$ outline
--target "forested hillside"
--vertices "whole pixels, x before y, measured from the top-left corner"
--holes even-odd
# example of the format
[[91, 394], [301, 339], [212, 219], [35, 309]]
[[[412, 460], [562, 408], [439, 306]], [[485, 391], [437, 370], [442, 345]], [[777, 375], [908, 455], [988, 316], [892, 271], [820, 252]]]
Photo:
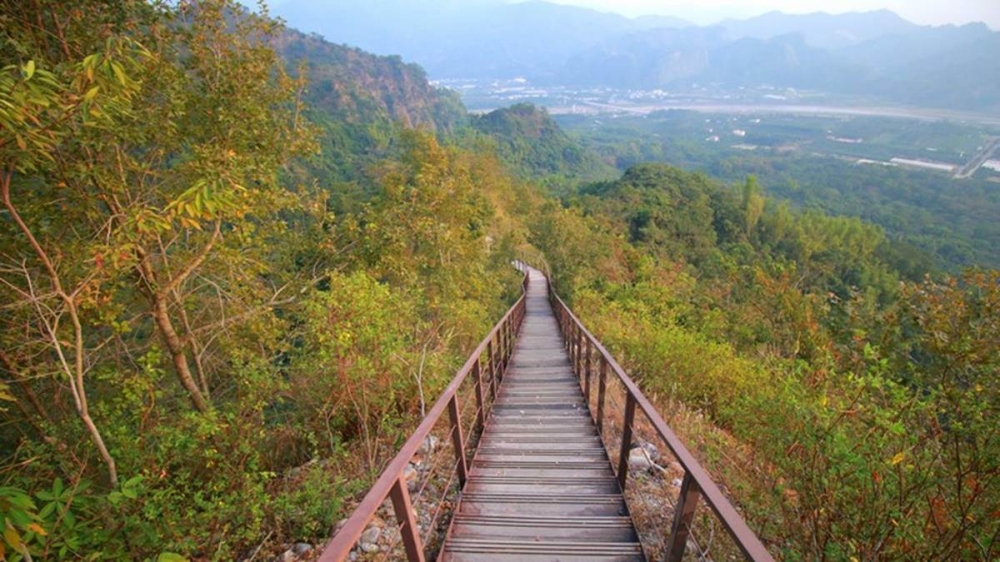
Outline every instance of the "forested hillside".
[[619, 181], [587, 187], [561, 213], [538, 216], [533, 238], [553, 269], [558, 289], [650, 394], [711, 471], [738, 499], [753, 526], [778, 558], [790, 560], [989, 560], [997, 556], [1000, 500], [1000, 435], [997, 431], [1000, 402], [1000, 272], [973, 269], [958, 278], [905, 280], [892, 265], [894, 249], [877, 227], [852, 219], [793, 213], [783, 204], [764, 198], [752, 177], [736, 191], [702, 176], [661, 165], [640, 165], [629, 169]]
[[482, 115], [471, 117], [471, 129], [483, 135], [509, 169], [559, 190], [584, 180], [590, 181], [614, 177], [616, 173], [612, 167], [602, 162], [597, 154], [571, 139], [555, 122], [544, 108], [538, 108], [530, 104], [518, 104]]
[[[271, 45], [288, 46], [289, 39], [273, 21], [246, 13], [231, 3], [210, 0], [159, 6], [140, 2], [47, 2], [4, 4], [0, 86], [0, 296], [1, 516], [3, 554], [9, 559], [152, 559], [163, 553], [218, 560], [249, 557], [257, 545], [327, 536], [347, 496], [365, 485], [420, 413], [422, 396], [431, 399], [510, 301], [520, 284], [506, 257], [520, 238], [509, 207], [528, 198], [498, 170], [495, 160], [441, 145], [429, 132], [405, 131], [389, 119], [411, 115], [410, 126], [438, 117], [424, 103], [431, 91], [418, 69], [327, 45], [311, 55], [317, 75], [349, 100], [334, 107], [305, 73], [294, 78]], [[308, 172], [323, 167], [348, 171], [356, 190], [346, 191], [328, 177]], [[331, 129], [369, 133], [327, 153]], [[371, 138], [392, 146], [379, 161], [368, 152]], [[347, 169], [337, 158], [347, 152], [371, 165]], [[339, 52], [358, 63], [337, 66], [328, 58]]]
[[317, 140], [322, 149], [322, 157], [308, 161], [306, 175], [322, 181], [350, 182], [359, 179], [380, 160], [399, 154], [399, 146], [392, 142], [400, 127], [418, 129], [444, 138], [465, 127], [469, 119], [457, 92], [431, 87], [421, 66], [405, 63], [398, 57], [379, 57], [351, 47], [331, 43], [316, 35], [305, 35], [293, 29], [285, 29], [275, 40], [276, 48], [293, 76], [302, 71], [308, 82], [301, 93], [306, 117], [318, 127]]
[[[509, 265], [519, 250], [541, 251], [558, 288], [649, 392], [780, 559], [994, 559], [1000, 547], [1000, 439], [997, 409], [1000, 404], [1000, 273], [975, 269], [955, 278], [930, 278], [873, 224], [799, 211], [766, 197], [753, 177], [733, 189], [709, 177], [658, 164], [637, 164], [616, 179], [580, 182], [603, 167], [566, 137], [544, 112], [522, 106], [490, 116], [467, 118], [454, 96], [431, 89], [419, 68], [296, 33], [225, 0], [160, 3], [41, 0], [0, 6], [0, 411], [0, 559], [224, 560], [272, 558], [299, 540], [321, 545], [475, 345], [520, 292], [519, 276]], [[562, 198], [551, 198], [531, 182], [561, 176]]]
[[[878, 165], [861, 165], [865, 158], [890, 158], [899, 152], [916, 159], [932, 153], [923, 147], [961, 137], [955, 124], [856, 119], [837, 122], [807, 117], [779, 118], [765, 114], [764, 120], [777, 123], [762, 131], [749, 116], [735, 124], [732, 117], [671, 110], [640, 118], [620, 118], [612, 124], [595, 127], [589, 117], [560, 116], [559, 121], [573, 138], [623, 171], [640, 162], [665, 162], [689, 170], [698, 170], [726, 182], [739, 183], [748, 175], [756, 176], [767, 194], [790, 203], [797, 208], [815, 210], [826, 214], [861, 218], [882, 227], [913, 266], [898, 265], [920, 276], [927, 271], [945, 270], [956, 272], [971, 266], [1000, 267], [1000, 222], [992, 219], [1000, 213], [1000, 190], [995, 182], [980, 176], [958, 180], [941, 173]], [[879, 147], [876, 142], [867, 142], [856, 152], [832, 152], [829, 145], [848, 146], [821, 136], [813, 142], [800, 133], [812, 126], [823, 132], [832, 127], [840, 129], [839, 135], [872, 138], [883, 135], [911, 139], [915, 149], [897, 146]], [[721, 125], [726, 131], [738, 126], [749, 129], [738, 145], [706, 141], [707, 130]], [[962, 163], [964, 152], [955, 151], [949, 158]], [[972, 136], [971, 148], [982, 142]], [[916, 251], [907, 251], [904, 246], [912, 246]]]

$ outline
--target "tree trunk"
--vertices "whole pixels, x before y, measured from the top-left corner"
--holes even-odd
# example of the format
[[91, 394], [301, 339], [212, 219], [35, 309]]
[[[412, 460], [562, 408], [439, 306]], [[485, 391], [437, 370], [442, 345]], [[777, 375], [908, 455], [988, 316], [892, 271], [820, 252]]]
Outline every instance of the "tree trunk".
[[202, 412], [208, 412], [210, 408], [209, 404], [192, 374], [182, 340], [178, 336], [167, 311], [167, 301], [162, 295], [153, 294], [153, 315], [157, 326], [171, 355], [176, 373], [182, 385], [187, 391], [195, 407]]

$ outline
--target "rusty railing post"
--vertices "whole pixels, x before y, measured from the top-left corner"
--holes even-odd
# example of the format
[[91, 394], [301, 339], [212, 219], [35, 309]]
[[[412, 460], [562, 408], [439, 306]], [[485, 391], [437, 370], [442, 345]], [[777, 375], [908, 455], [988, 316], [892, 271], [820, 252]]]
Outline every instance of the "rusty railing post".
[[701, 490], [697, 483], [692, 476], [690, 472], [686, 472], [682, 481], [679, 499], [675, 507], [675, 515], [670, 534], [666, 562], [681, 562], [686, 549], [687, 541], [697, 504], [701, 495]]
[[460, 489], [464, 488], [467, 479], [468, 471], [463, 434], [462, 429], [457, 393], [456, 393], [449, 402], [448, 406], [451, 424], [452, 444], [456, 454], [457, 468]]
[[483, 431], [485, 423], [485, 409], [484, 396], [482, 384], [481, 368], [480, 367], [481, 361], [478, 359], [473, 365], [472, 370], [477, 407], [476, 421], [478, 431]]
[[406, 482], [401, 474], [391, 489], [390, 494], [396, 517], [400, 525], [400, 531], [407, 557], [408, 562], [424, 562], [424, 556]]
[[567, 351], [572, 349], [572, 340], [574, 328], [571, 321], [569, 314], [568, 309], [564, 308], [563, 310], [564, 318], [564, 337], [566, 340]]
[[561, 318], [560, 325], [562, 329], [562, 333], [564, 342], [564, 346], [567, 351], [571, 351], [572, 330], [570, 326], [566, 321], [566, 313], [565, 309], [561, 309]]
[[498, 364], [498, 371], [501, 381], [503, 375], [506, 363], [505, 360], [507, 349], [506, 333], [502, 326], [497, 332], [498, 348], [497, 362]]
[[508, 349], [505, 358], [505, 372], [510, 363], [514, 350], [516, 344], [515, 339], [515, 334], [513, 324], [513, 317], [510, 317], [505, 325], [505, 331], [508, 344]]
[[507, 328], [508, 323], [504, 320], [501, 330], [503, 345], [503, 351], [501, 355], [501, 361], [504, 373], [506, 370], [510, 349], [510, 343], [509, 332]]
[[491, 403], [496, 401], [497, 394], [497, 382], [496, 369], [494, 360], [493, 343], [493, 339], [491, 338], [488, 343], [487, 348], [487, 355], [489, 368], [491, 391]]
[[561, 325], [564, 342], [564, 346], [567, 350], [571, 350], [572, 328], [569, 324], [568, 319], [568, 313], [566, 308], [561, 307]]
[[629, 462], [628, 464], [633, 432], [632, 426], [634, 422], [636, 405], [636, 401], [632, 393], [626, 391], [626, 400], [622, 432], [622, 438], [620, 452], [618, 471], [618, 479], [622, 492], [625, 491], [628, 474]]
[[591, 340], [588, 339], [586, 349], [586, 361], [584, 387], [585, 398], [588, 409], [591, 401], [591, 381], [592, 361], [591, 357], [593, 352]]
[[504, 325], [504, 331], [507, 344], [507, 349], [504, 358], [504, 364], [505, 372], [512, 356], [514, 347], [514, 340], [512, 326], [512, 322], [513, 318], [508, 318], [508, 321]]
[[578, 377], [582, 377], [583, 372], [582, 368], [583, 362], [583, 344], [584, 338], [582, 326], [577, 325], [576, 342], [575, 371]]
[[596, 421], [599, 435], [603, 436], [602, 432], [603, 428], [603, 417], [606, 389], [606, 384], [608, 365], [607, 359], [602, 356], [598, 385], [598, 397]]
[[569, 323], [569, 363], [574, 375], [578, 375], [579, 374], [576, 369], [576, 332], [581, 328], [575, 324], [577, 323], [570, 320]]
[[582, 355], [582, 341], [583, 337], [582, 332], [582, 327], [578, 324], [574, 322], [575, 329], [574, 336], [574, 347], [575, 351], [574, 356], [574, 371], [579, 378], [580, 372], [581, 374], [580, 366]]

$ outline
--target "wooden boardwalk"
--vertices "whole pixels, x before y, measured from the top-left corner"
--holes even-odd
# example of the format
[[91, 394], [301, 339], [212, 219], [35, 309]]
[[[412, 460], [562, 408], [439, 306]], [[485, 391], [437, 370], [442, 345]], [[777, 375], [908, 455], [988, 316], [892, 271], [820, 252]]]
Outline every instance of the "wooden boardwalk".
[[642, 550], [609, 460], [590, 415], [547, 298], [547, 281], [538, 271], [530, 270], [527, 313], [515, 350], [470, 469], [470, 475], [439, 559], [445, 561], [530, 561], [553, 560], [644, 561]]

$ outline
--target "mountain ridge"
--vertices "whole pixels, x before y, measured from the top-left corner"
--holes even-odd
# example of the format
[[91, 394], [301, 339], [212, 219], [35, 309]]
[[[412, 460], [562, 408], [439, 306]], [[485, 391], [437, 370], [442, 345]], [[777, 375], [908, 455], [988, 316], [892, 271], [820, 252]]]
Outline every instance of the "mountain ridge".
[[742, 20], [725, 20], [713, 26], [697, 26], [669, 17], [628, 17], [584, 8], [537, 1], [510, 4], [497, 1], [466, 3], [449, 2], [431, 11], [425, 3], [394, 0], [351, 1], [335, 7], [292, 0], [278, 8], [291, 25], [322, 34], [332, 41], [350, 43], [377, 54], [396, 54], [420, 64], [435, 79], [507, 80], [520, 77], [539, 85], [632, 89], [665, 88], [682, 90], [695, 84], [718, 83], [734, 87], [768, 87], [821, 90], [825, 93], [877, 99], [881, 102], [1000, 113], [1000, 72], [1000, 35], [981, 23], [938, 27], [915, 25], [889, 10], [832, 14], [820, 12], [798, 15], [773, 12]]

